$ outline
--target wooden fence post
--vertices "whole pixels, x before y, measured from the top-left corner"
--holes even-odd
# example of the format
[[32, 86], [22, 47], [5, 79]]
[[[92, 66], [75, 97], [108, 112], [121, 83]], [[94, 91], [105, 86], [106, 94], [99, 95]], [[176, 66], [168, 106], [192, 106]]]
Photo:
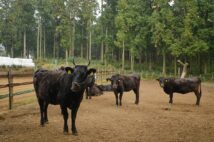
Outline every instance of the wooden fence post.
[[11, 68], [9, 68], [8, 75], [8, 80], [9, 94], [9, 109], [12, 109], [13, 99], [13, 86], [12, 85], [13, 81], [13, 77]]

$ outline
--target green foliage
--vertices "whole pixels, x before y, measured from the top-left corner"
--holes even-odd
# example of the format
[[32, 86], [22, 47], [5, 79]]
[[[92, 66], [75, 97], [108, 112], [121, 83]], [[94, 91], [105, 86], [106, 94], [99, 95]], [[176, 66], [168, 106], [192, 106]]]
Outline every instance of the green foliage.
[[[214, 5], [213, 0], [174, 0], [175, 4], [170, 6], [166, 0], [103, 0], [101, 15], [97, 17], [98, 5], [97, 0], [2, 0], [0, 3], [0, 41], [6, 48], [6, 54], [15, 57], [22, 56], [23, 52], [23, 35], [26, 31], [27, 39], [27, 54], [32, 54], [35, 58], [37, 53], [37, 47], [40, 47], [41, 53], [46, 58], [52, 57], [65, 58], [65, 51], [68, 51], [69, 57], [72, 58], [71, 56], [87, 58], [89, 53], [89, 47], [92, 47], [92, 55], [93, 59], [99, 59], [102, 43], [104, 50], [104, 55], [107, 60], [106, 64], [113, 63], [111, 64], [119, 63], [116, 66], [120, 67], [120, 65], [123, 43], [125, 48], [125, 59], [126, 61], [125, 68], [129, 69], [131, 59], [134, 59], [135, 69], [141, 64], [148, 68], [161, 71], [160, 65], [163, 63], [162, 56], [166, 56], [166, 63], [165, 67], [174, 65], [173, 58], [189, 60], [195, 65], [199, 65], [196, 69], [201, 74], [207, 65], [209, 73], [213, 71], [214, 43]], [[173, 70], [172, 66], [165, 69], [169, 71]], [[40, 37], [39, 41], [37, 37]]]

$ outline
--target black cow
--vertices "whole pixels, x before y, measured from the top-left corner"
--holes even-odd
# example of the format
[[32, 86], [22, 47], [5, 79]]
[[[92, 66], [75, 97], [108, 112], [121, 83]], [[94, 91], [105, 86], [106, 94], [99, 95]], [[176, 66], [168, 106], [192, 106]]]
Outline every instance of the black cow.
[[194, 92], [197, 98], [196, 105], [199, 105], [200, 103], [200, 99], [202, 94], [201, 89], [201, 82], [200, 78], [196, 77], [190, 78], [164, 78], [162, 77], [157, 79], [158, 80], [160, 85], [163, 89], [166, 94], [168, 94], [170, 99], [169, 102], [170, 103], [172, 104], [173, 102], [173, 94], [174, 92], [177, 93], [185, 94], [190, 92]]
[[88, 88], [88, 95], [91, 96], [96, 96], [104, 94], [103, 93], [103, 92], [98, 86], [100, 85], [95, 84], [94, 85]]
[[73, 62], [75, 66], [74, 68], [66, 67], [65, 66], [65, 71], [43, 71], [39, 70], [35, 72], [34, 77], [34, 86], [39, 104], [40, 108], [41, 118], [41, 125], [45, 125], [43, 124], [48, 121], [47, 114], [47, 110], [48, 104], [53, 104], [55, 105], [60, 104], [62, 115], [63, 113], [64, 123], [64, 133], [68, 133], [68, 127], [67, 123], [68, 117], [68, 113], [67, 108], [71, 108], [72, 118], [72, 133], [76, 135], [77, 133], [75, 122], [78, 109], [82, 100], [84, 91], [86, 87], [87, 78], [89, 74], [97, 72], [96, 71], [96, 69], [88, 69], [88, 66], [84, 65], [77, 65]]
[[90, 92], [92, 87], [94, 86], [95, 82], [95, 77], [96, 79], [95, 74], [88, 76], [86, 90], [86, 99], [91, 99], [92, 93]]
[[140, 76], [138, 75], [124, 76], [126, 75], [115, 74], [117, 75], [113, 75], [111, 78], [107, 78], [107, 81], [111, 81], [111, 85], [115, 95], [116, 100], [116, 104], [118, 107], [118, 93], [120, 93], [119, 99], [120, 101], [119, 105], [121, 106], [122, 104], [122, 98], [124, 90], [125, 92], [133, 90], [136, 96], [135, 104], [138, 104], [139, 102], [139, 94], [140, 80]]
[[93, 86], [89, 87], [88, 88], [88, 96], [97, 96], [102, 95], [104, 91], [113, 91], [111, 85], [101, 85], [93, 84]]
[[108, 85], [97, 85], [98, 88], [102, 91], [113, 91], [112, 86], [111, 84], [106, 84]]

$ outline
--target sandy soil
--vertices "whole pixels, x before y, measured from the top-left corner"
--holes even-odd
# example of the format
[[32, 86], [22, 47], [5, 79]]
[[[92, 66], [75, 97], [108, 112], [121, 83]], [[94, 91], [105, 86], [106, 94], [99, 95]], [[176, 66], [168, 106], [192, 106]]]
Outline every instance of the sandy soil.
[[[202, 95], [201, 104], [199, 107], [195, 106], [196, 98], [193, 93], [182, 95], [175, 94], [173, 106], [168, 104], [168, 96], [164, 94], [164, 93], [156, 81], [142, 81], [140, 89], [140, 105], [134, 105], [135, 97], [133, 92], [125, 93], [123, 97], [123, 107], [116, 107], [114, 93], [106, 93], [102, 96], [94, 97], [90, 100], [83, 100], [83, 101], [78, 112], [76, 123], [79, 136], [73, 136], [71, 132], [67, 135], [63, 135], [63, 118], [60, 112], [59, 106], [50, 105], [48, 110], [49, 114], [49, 124], [42, 128], [39, 124], [39, 118], [40, 118], [38, 106], [34, 93], [14, 97], [14, 110], [7, 110], [8, 100], [6, 99], [0, 100], [0, 142], [40, 142], [38, 141], [47, 142], [69, 141], [82, 142], [119, 142], [117, 141], [126, 142], [192, 142], [214, 142], [214, 84], [203, 84], [202, 89]], [[69, 121], [69, 128], [70, 126], [70, 119]]]

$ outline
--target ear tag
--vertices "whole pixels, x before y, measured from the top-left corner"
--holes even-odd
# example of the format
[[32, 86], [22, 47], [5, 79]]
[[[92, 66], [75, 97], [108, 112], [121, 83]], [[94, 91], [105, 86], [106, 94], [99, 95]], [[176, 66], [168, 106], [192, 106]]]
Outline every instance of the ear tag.
[[71, 71], [69, 69], [68, 74], [71, 74]]
[[168, 80], [165, 81], [168, 82]]

